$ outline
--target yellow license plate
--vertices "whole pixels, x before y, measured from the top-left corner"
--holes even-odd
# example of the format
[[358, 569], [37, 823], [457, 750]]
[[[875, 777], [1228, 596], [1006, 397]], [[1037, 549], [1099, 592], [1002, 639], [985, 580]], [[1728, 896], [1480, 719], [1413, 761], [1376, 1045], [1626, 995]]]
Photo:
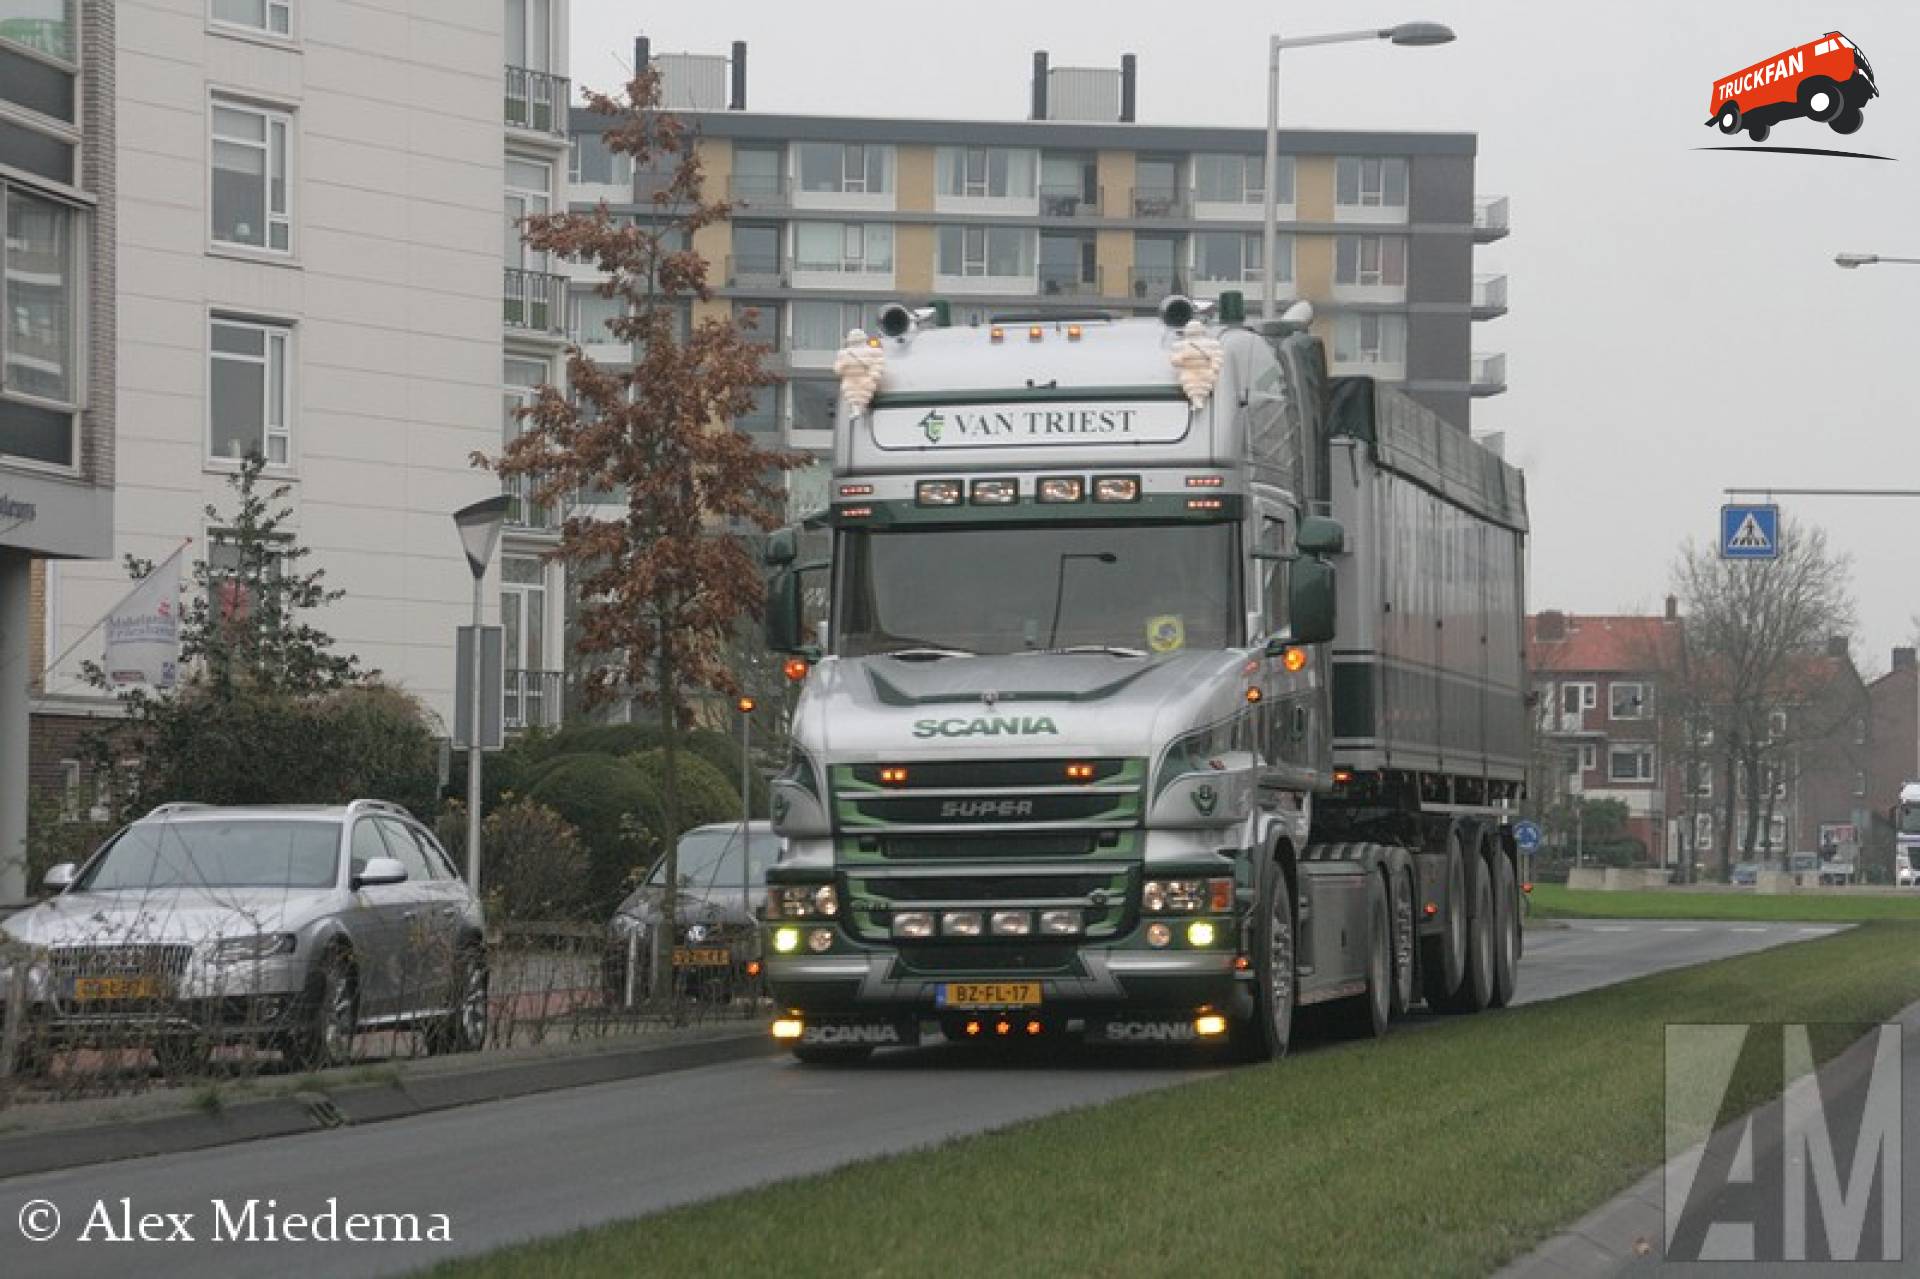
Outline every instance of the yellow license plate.
[[732, 962], [731, 952], [725, 947], [675, 947], [673, 960], [674, 966], [703, 967], [729, 966]]
[[162, 999], [166, 996], [165, 982], [156, 977], [83, 977], [75, 979], [74, 998], [78, 1001], [114, 1001]]
[[938, 989], [937, 1002], [941, 1007], [968, 1009], [1026, 1007], [1042, 1003], [1040, 982], [963, 982], [942, 984]]

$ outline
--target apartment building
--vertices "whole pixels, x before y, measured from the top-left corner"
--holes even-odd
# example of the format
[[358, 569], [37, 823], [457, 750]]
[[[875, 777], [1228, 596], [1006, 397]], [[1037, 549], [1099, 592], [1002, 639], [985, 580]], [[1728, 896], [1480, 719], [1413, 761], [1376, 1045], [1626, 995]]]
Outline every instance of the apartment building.
[[[119, 413], [118, 480], [111, 533], [82, 560], [48, 567], [38, 658], [36, 778], [47, 787], [78, 785], [71, 743], [85, 717], [104, 708], [80, 678], [79, 662], [100, 652], [89, 631], [127, 588], [120, 555], [162, 559], [192, 538], [189, 556], [220, 563], [222, 531], [204, 508], [231, 509], [230, 478], [248, 454], [264, 457], [267, 481], [287, 487], [292, 529], [343, 598], [313, 619], [346, 651], [419, 697], [444, 724], [451, 724], [455, 628], [469, 619], [472, 584], [450, 514], [498, 490], [500, 481], [469, 464], [472, 453], [497, 453], [515, 422], [501, 410], [528, 386], [560, 377], [564, 289], [548, 266], [522, 253], [515, 219], [565, 201], [567, 0], [121, 0], [117, 8]], [[508, 664], [518, 672], [558, 670], [546, 641], [559, 627], [559, 589], [525, 552], [541, 543], [541, 514], [522, 502], [488, 588], [508, 631]], [[557, 676], [520, 677], [508, 709], [521, 721], [558, 706]]]
[[[821, 453], [829, 447], [835, 387], [827, 371], [849, 328], [871, 328], [879, 305], [946, 298], [957, 324], [999, 313], [1147, 312], [1173, 292], [1208, 298], [1237, 289], [1256, 307], [1262, 283], [1263, 129], [1193, 128], [1136, 121], [1136, 61], [1111, 69], [1054, 68], [1036, 54], [1031, 119], [971, 121], [806, 116], [748, 111], [745, 44], [724, 55], [654, 54], [642, 37], [635, 60], [661, 69], [665, 106], [697, 114], [708, 192], [736, 202], [733, 219], [701, 231], [692, 246], [709, 260], [716, 297], [696, 314], [753, 314], [787, 381], [736, 426], [782, 444]], [[1368, 373], [1401, 386], [1466, 430], [1471, 399], [1505, 390], [1504, 357], [1476, 352], [1475, 327], [1506, 312], [1506, 278], [1476, 271], [1475, 248], [1508, 234], [1505, 200], [1475, 198], [1473, 134], [1286, 131], [1279, 140], [1277, 290], [1280, 301], [1311, 300], [1336, 373]], [[604, 200], [616, 215], [645, 218], [661, 174], [639, 173], [603, 145], [607, 119], [575, 109], [571, 179], [578, 208]], [[591, 356], [615, 363], [629, 354], [606, 339], [607, 306], [583, 271], [573, 286], [572, 331]], [[805, 510], [825, 497], [819, 470], [794, 473], [795, 505]]]
[[115, 341], [113, 295], [115, 276], [115, 5], [105, 0], [0, 0], [0, 308], [0, 863], [0, 911], [23, 902], [34, 650], [44, 616], [44, 565], [106, 556], [113, 545], [115, 453]]

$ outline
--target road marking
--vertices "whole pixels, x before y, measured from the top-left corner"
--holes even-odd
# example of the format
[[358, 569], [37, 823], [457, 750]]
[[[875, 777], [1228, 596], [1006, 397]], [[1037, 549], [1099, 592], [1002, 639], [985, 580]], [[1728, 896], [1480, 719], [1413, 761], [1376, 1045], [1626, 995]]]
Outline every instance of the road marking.
[[1739, 933], [1764, 933], [1770, 930], [1767, 926], [1736, 926], [1731, 929], [1732, 932]]
[[1628, 932], [1633, 931], [1633, 927], [1628, 925], [1598, 925], [1594, 927], [1594, 931], [1599, 932]]
[[1812, 935], [1830, 935], [1838, 930], [1831, 927], [1803, 927], [1798, 930], [1801, 934]]
[[1692, 933], [1700, 931], [1697, 927], [1686, 926], [1688, 927], [1665, 927], [1662, 931], [1669, 933]]

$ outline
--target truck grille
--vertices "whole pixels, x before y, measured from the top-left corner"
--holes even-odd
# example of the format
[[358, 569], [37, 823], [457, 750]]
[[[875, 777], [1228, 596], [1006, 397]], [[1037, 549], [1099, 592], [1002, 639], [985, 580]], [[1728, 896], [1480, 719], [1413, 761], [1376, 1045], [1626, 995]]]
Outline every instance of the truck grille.
[[1090, 831], [1050, 832], [1042, 831], [999, 834], [912, 835], [889, 835], [878, 838], [879, 850], [885, 858], [904, 860], [931, 860], [964, 858], [989, 859], [1008, 857], [1045, 857], [1084, 856], [1093, 853], [1101, 837]]
[[[1071, 827], [1074, 838], [1083, 841], [1093, 832], [1131, 829], [1141, 824], [1144, 761], [1123, 759], [1080, 761], [1058, 759], [1017, 761], [934, 761], [898, 766], [902, 778], [883, 783], [880, 776], [896, 767], [864, 764], [835, 766], [831, 771], [835, 824], [842, 834], [888, 837], [939, 835], [971, 829], [1032, 836], [1058, 833], [1059, 827]], [[1059, 855], [1037, 846], [1028, 855]]]

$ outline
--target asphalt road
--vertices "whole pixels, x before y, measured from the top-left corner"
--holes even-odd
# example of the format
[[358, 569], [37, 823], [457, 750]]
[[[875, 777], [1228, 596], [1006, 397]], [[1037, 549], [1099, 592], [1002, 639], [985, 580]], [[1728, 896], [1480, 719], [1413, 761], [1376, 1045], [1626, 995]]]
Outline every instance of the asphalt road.
[[[511, 1242], [643, 1214], [1116, 1097], [1207, 1077], [1218, 1069], [1151, 1050], [1067, 1050], [1045, 1061], [945, 1047], [882, 1054], [864, 1069], [826, 1072], [771, 1058], [466, 1108], [411, 1119], [0, 1181], [0, 1275], [86, 1276], [363, 1275], [404, 1273], [453, 1255], [485, 1252]], [[1837, 931], [1796, 925], [1585, 921], [1528, 935], [1521, 999], [1533, 1001]], [[323, 1219], [297, 1228], [303, 1237], [330, 1230], [338, 1242], [288, 1242], [290, 1213]], [[24, 1236], [52, 1225], [48, 1204], [60, 1215], [55, 1239], [41, 1244]], [[352, 1214], [413, 1214], [417, 1226], [399, 1218], [351, 1223]], [[364, 1237], [410, 1235], [402, 1242], [345, 1242], [353, 1229]]]

